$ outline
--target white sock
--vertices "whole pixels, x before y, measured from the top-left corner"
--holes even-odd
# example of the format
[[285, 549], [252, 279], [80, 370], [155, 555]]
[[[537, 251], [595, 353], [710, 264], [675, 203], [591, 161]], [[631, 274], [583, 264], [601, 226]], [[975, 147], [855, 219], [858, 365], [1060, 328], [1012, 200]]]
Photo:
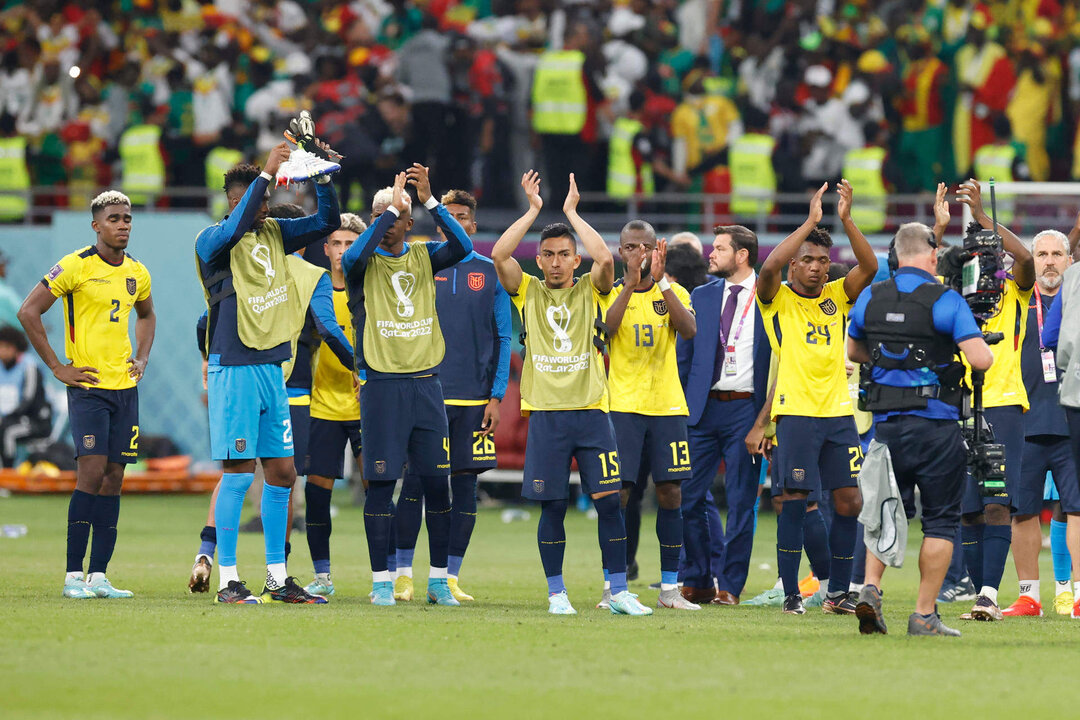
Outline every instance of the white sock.
[[330, 573], [315, 573], [315, 580], [324, 584], [330, 584], [331, 580]]
[[783, 590], [783, 584], [782, 579], [778, 578], [775, 584], [772, 589], [777, 590]]
[[236, 566], [227, 566], [219, 565], [219, 590], [225, 589], [230, 581], [239, 581], [239, 578]]
[[1070, 581], [1059, 582], [1055, 581], [1055, 597], [1062, 594], [1070, 591]]
[[828, 592], [828, 579], [819, 579], [819, 588], [815, 595], [822, 600], [826, 599]]
[[90, 573], [87, 578], [87, 583], [91, 584], [95, 582], [100, 579], [105, 579], [105, 573], [96, 572], [94, 573]]
[[405, 576], [403, 577], [413, 578], [413, 569], [410, 565], [406, 567], [397, 567], [397, 576], [400, 577]]
[[83, 580], [83, 571], [76, 571], [74, 572], [69, 572], [65, 574], [65, 581], [70, 580]]
[[213, 563], [213, 558], [206, 554], [198, 554], [195, 559], [195, 563], [199, 562], [200, 558], [205, 558], [212, 567]]
[[[661, 591], [670, 591], [678, 589], [678, 583], [661, 583]], [[609, 589], [609, 583], [605, 583], [605, 589]]]
[[611, 587], [611, 584], [609, 580], [605, 580], [604, 583], [603, 589], [606, 591], [610, 591]]
[[996, 605], [997, 603], [998, 590], [999, 589], [984, 585], [979, 592], [979, 595], [983, 596], [987, 598]]
[[1074, 584], [1074, 598], [1080, 598], [1080, 581], [1075, 581]]
[[267, 564], [267, 587], [274, 589], [283, 587], [285, 580], [287, 576], [287, 572], [285, 563]]
[[851, 582], [849, 585], [849, 591], [858, 593], [864, 588], [864, 584], [857, 583]]
[[431, 566], [429, 572], [429, 579], [446, 579], [448, 576], [447, 569], [446, 567], [438, 568]]
[[447, 576], [448, 579], [453, 579], [457, 580], [458, 579], [458, 575], [453, 575], [448, 573]]
[[388, 571], [373, 571], [373, 583], [388, 582], [392, 582], [390, 572]]
[[1022, 596], [1027, 596], [1039, 603], [1041, 603], [1039, 580], [1019, 580], [1019, 594]]

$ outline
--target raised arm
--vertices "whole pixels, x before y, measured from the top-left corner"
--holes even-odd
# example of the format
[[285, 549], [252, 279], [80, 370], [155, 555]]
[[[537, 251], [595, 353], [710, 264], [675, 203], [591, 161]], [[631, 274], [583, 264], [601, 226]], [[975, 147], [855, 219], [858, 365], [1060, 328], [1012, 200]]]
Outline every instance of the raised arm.
[[845, 178], [836, 186], [840, 197], [837, 208], [838, 213], [858, 264], [848, 273], [843, 285], [847, 298], [853, 301], [872, 281], [877, 272], [878, 260], [872, 248], [851, 217], [851, 209], [853, 201], [853, 189]]
[[569, 190], [563, 206], [564, 213], [575, 231], [579, 236], [587, 252], [593, 260], [593, 266], [591, 270], [591, 277], [593, 284], [602, 295], [610, 292], [614, 282], [614, 258], [600, 234], [578, 214], [577, 209], [580, 198], [574, 174], [570, 173]]
[[342, 330], [337, 320], [333, 304], [333, 286], [329, 274], [323, 274], [317, 283], [309, 304], [316, 330], [325, 343], [339, 360], [346, 369], [354, 370], [354, 357], [352, 345]]
[[689, 308], [683, 305], [682, 301], [671, 288], [665, 277], [667, 243], [666, 238], [660, 238], [653, 252], [651, 268], [651, 274], [653, 279], [661, 289], [668, 309], [671, 322], [678, 335], [687, 340], [692, 339], [696, 334], [696, 318]]
[[429, 169], [415, 162], [406, 172], [407, 182], [415, 187], [418, 199], [430, 213], [437, 226], [443, 231], [446, 241], [439, 243], [429, 243], [427, 247], [431, 258], [433, 272], [438, 272], [452, 266], [467, 256], [473, 249], [472, 241], [458, 222], [432, 194], [429, 177]]
[[406, 177], [404, 171], [395, 176], [391, 205], [370, 225], [346, 251], [342, 257], [342, 265], [344, 273], [347, 277], [351, 275], [354, 268], [358, 266], [362, 269], [378, 247], [384, 235], [396, 221], [404, 209], [411, 206], [411, 200], [404, 190]]
[[[330, 176], [325, 175], [315, 181], [315, 190], [318, 204], [316, 214], [294, 219], [277, 219], [282, 234], [283, 244], [286, 253], [292, 253], [302, 249], [315, 240], [323, 238], [338, 229], [341, 223], [338, 197], [333, 185], [329, 180]], [[321, 183], [317, 181], [325, 177], [327, 182]]]
[[17, 313], [18, 318], [29, 340], [43, 362], [58, 380], [66, 385], [84, 388], [98, 384], [99, 380], [96, 376], [98, 369], [90, 366], [78, 367], [62, 364], [50, 345], [41, 317], [53, 304], [56, 298], [44, 284], [38, 283], [30, 292]]
[[947, 186], [945, 182], [939, 182], [937, 188], [933, 210], [934, 210], [935, 223], [933, 228], [933, 232], [938, 248], [942, 247], [945, 234], [947, 230], [951, 217], [948, 203], [946, 198]]
[[763, 303], [770, 303], [780, 289], [783, 268], [793, 259], [802, 243], [823, 217], [822, 198], [829, 185], [825, 182], [812, 197], [807, 220], [776, 247], [763, 262], [757, 281], [757, 296]]
[[[999, 222], [996, 230], [1002, 236], [1004, 250], [1013, 255], [1014, 263], [1012, 270], [1013, 278], [1020, 289], [1027, 290], [1033, 287], [1035, 280], [1034, 262], [1031, 253], [1014, 233]], [[961, 184], [958, 193], [958, 200], [970, 208], [974, 219], [985, 229], [994, 229], [993, 219], [985, 212], [982, 201], [980, 184], [973, 178]]]
[[641, 272], [644, 261], [644, 247], [640, 245], [631, 250], [624, 272], [622, 288], [610, 306], [605, 314], [605, 323], [608, 328], [609, 336], [613, 338], [619, 329], [630, 300], [641, 281]]
[[540, 194], [540, 175], [535, 171], [529, 170], [522, 176], [521, 185], [529, 202], [529, 209], [501, 235], [492, 250], [492, 258], [500, 283], [509, 294], [516, 295], [521, 284], [522, 272], [520, 265], [513, 257], [514, 252], [538, 216], [543, 203]]
[[156, 315], [153, 304], [152, 296], [148, 295], [145, 299], [134, 303], [134, 308], [137, 315], [135, 326], [136, 350], [134, 357], [128, 359], [130, 376], [138, 383], [143, 376], [154, 339], [156, 330]]

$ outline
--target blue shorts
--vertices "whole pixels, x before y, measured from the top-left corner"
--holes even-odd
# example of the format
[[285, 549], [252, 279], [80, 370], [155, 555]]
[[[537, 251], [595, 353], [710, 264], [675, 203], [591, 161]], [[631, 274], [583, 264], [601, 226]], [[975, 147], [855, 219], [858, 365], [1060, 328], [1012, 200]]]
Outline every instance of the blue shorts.
[[138, 395], [137, 387], [115, 390], [92, 388], [83, 389], [69, 386], [67, 390], [69, 420], [76, 456], [106, 455], [109, 463], [133, 464], [137, 459], [139, 428]]
[[857, 486], [863, 455], [853, 416], [819, 417], [784, 415], [778, 418], [776, 425], [777, 446], [773, 456], [777, 462], [779, 487], [785, 490], [807, 492], [830, 490]]
[[[1025, 442], [1019, 490], [1013, 502], [1016, 515], [1036, 515], [1040, 513], [1044, 499], [1060, 500], [1062, 511], [1068, 513], [1080, 512], [1080, 484], [1070, 442], [1068, 437], [1042, 435], [1026, 438]], [[1047, 490], [1056, 489], [1056, 497], [1046, 497]], [[1048, 478], [1048, 473], [1052, 473], [1053, 481]]]
[[608, 413], [594, 409], [590, 410], [534, 411], [530, 414], [523, 477], [522, 496], [528, 499], [543, 501], [565, 499], [569, 497], [569, 481], [572, 460], [577, 459], [583, 492], [590, 495], [602, 492], [620, 490], [622, 484], [616, 438]]
[[494, 435], [482, 436], [481, 430], [486, 404], [469, 406], [445, 405], [450, 445], [450, 464], [452, 473], [463, 472], [479, 473], [497, 466]]
[[281, 365], [269, 364], [227, 366], [212, 364], [208, 367], [208, 406], [212, 456], [214, 460], [229, 460], [284, 457], [292, 457], [295, 453], [290, 409]]
[[370, 482], [394, 481], [403, 476], [403, 468], [407, 461], [411, 472], [418, 475], [449, 475], [450, 469], [448, 426], [441, 385], [437, 375], [415, 378], [369, 379], [363, 387], [360, 396], [362, 434], [366, 448], [363, 460], [364, 477]]
[[342, 478], [344, 474], [344, 451], [348, 443], [355, 458], [360, 458], [362, 449], [360, 421], [340, 421], [312, 418], [310, 422], [310, 439], [306, 465], [308, 474], [335, 479]]
[[298, 476], [303, 476], [307, 474], [307, 462], [310, 428], [310, 405], [289, 405], [291, 425], [293, 430], [294, 454], [294, 464]]
[[691, 478], [691, 469], [687, 436], [687, 416], [649, 416], [635, 413], [611, 412], [610, 417], [615, 432], [619, 453], [622, 480], [624, 484], [635, 484], [640, 477], [644, 482], [651, 471], [654, 483], [680, 481]]
[[1015, 503], [1020, 494], [1021, 472], [1025, 443], [1022, 408], [1018, 405], [985, 408], [985, 418], [992, 427], [996, 443], [1004, 444], [1006, 469], [1006, 496], [984, 497], [979, 491], [978, 484], [970, 474], [966, 475], [961, 511], [965, 515], [978, 515], [983, 513], [983, 509], [986, 505], [997, 504], [1005, 505], [1016, 511]]

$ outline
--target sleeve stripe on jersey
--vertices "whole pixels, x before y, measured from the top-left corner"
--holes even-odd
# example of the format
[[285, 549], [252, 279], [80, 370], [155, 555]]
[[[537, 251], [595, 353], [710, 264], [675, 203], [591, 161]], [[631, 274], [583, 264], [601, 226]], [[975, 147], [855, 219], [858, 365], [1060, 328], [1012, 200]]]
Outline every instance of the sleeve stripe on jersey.
[[781, 327], [780, 318], [779, 314], [774, 314], [772, 320], [774, 333], [778, 346], [782, 346], [782, 332]]
[[75, 342], [75, 324], [74, 301], [74, 296], [70, 293], [64, 296], [67, 306], [67, 316], [69, 329], [69, 333], [71, 342]]
[[1015, 312], [1014, 341], [1014, 351], [1019, 351], [1021, 330], [1021, 316], [1022, 308], [1020, 300], [1018, 298], [1015, 303], [1016, 307]]

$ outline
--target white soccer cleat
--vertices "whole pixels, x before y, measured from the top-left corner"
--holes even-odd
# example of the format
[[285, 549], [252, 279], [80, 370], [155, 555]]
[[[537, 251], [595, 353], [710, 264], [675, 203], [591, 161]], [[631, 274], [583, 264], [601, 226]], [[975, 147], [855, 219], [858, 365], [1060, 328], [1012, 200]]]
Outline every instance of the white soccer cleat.
[[287, 185], [291, 183], [301, 183], [342, 170], [340, 164], [319, 157], [300, 147], [296, 147], [291, 153], [288, 159], [280, 165], [276, 175], [277, 185]]

